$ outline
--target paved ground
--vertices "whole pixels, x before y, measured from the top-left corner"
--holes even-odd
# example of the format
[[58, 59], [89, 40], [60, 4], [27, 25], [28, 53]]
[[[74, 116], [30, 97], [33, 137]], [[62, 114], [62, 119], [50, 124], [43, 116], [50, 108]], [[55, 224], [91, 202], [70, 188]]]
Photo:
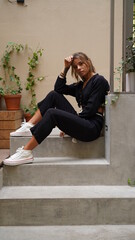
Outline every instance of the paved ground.
[[9, 156], [9, 151], [11, 150], [7, 149], [0, 149], [0, 166], [2, 162], [2, 161]]

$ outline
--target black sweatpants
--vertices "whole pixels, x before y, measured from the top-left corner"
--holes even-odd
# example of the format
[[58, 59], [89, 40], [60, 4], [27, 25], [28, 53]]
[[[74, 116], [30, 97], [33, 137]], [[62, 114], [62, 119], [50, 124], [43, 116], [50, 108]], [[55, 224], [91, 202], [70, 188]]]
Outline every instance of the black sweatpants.
[[63, 95], [58, 93], [55, 91], [51, 91], [42, 101], [38, 103], [38, 107], [40, 111], [42, 116], [42, 120], [35, 125], [35, 126], [31, 128], [31, 131], [33, 135], [39, 144], [51, 133], [52, 129], [56, 127], [56, 126], [62, 131], [68, 135], [81, 141], [85, 141], [86, 142], [94, 140], [100, 136], [100, 134], [103, 124], [103, 117], [98, 115], [96, 115], [90, 119], [89, 120], [79, 117], [73, 107]]

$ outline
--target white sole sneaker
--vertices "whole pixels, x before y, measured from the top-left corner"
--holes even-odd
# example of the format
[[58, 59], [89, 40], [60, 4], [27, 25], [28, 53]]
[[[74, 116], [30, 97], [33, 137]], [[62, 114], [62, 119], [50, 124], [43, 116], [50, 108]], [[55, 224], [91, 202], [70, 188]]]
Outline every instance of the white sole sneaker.
[[24, 164], [28, 164], [33, 163], [34, 159], [32, 158], [27, 158], [29, 159], [25, 159], [13, 160], [13, 161], [6, 159], [3, 161], [4, 165], [11, 166], [16, 166]]
[[11, 138], [12, 137], [15, 136], [19, 137], [17, 136], [24, 136], [22, 137], [28, 136], [32, 136], [32, 134], [30, 130], [34, 125], [28, 122], [22, 122], [21, 127], [15, 131], [10, 133]]
[[34, 159], [32, 153], [32, 151], [30, 150], [24, 150], [24, 147], [19, 148], [17, 149], [15, 154], [12, 155], [8, 158], [3, 161], [3, 164], [10, 166], [15, 166], [19, 165], [24, 164], [32, 163]]

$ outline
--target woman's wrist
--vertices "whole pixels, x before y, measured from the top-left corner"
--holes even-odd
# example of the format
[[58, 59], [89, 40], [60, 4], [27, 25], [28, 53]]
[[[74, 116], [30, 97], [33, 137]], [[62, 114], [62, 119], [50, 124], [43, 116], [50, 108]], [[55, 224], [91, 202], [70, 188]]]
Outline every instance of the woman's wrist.
[[69, 67], [65, 67], [63, 71], [62, 70], [59, 76], [62, 78], [65, 78], [67, 73], [69, 69]]

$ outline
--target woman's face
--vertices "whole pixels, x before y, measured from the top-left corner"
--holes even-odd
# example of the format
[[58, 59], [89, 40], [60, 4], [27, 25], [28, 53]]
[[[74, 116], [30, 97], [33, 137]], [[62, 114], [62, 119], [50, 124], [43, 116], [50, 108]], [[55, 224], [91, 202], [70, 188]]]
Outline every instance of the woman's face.
[[90, 72], [89, 66], [79, 58], [75, 58], [73, 61], [73, 68], [74, 68], [76, 73], [83, 79], [83, 78], [87, 77]]

